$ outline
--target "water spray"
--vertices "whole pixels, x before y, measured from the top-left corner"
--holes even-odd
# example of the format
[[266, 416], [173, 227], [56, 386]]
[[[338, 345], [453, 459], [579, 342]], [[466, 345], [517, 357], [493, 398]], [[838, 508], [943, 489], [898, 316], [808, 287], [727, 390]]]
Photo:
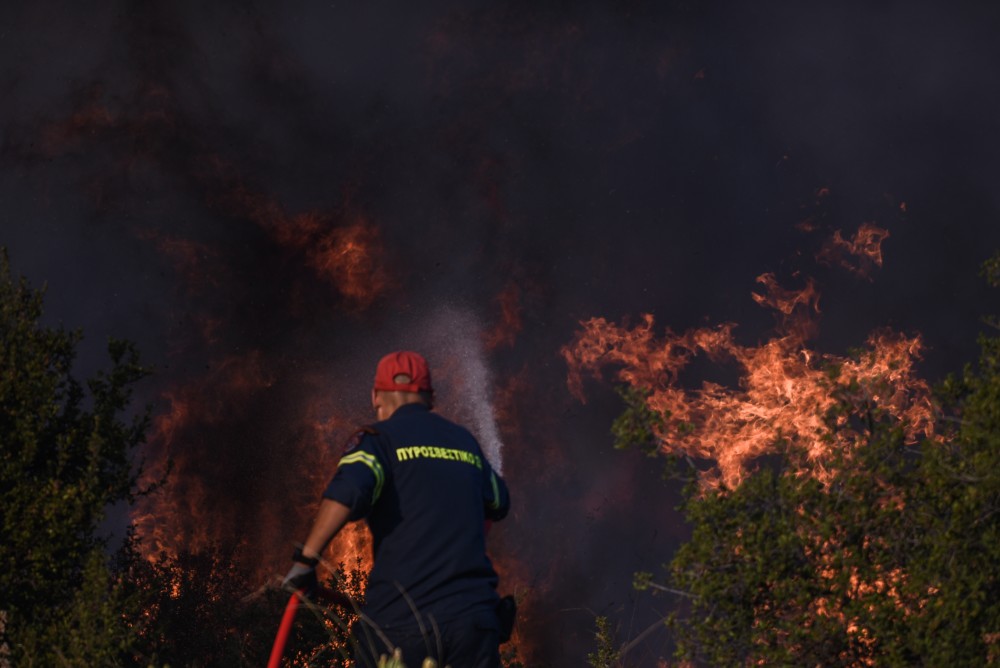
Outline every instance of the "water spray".
[[441, 395], [457, 422], [467, 425], [477, 438], [495, 471], [502, 476], [503, 469], [503, 446], [496, 420], [491, 390], [493, 386], [492, 372], [487, 363], [482, 334], [486, 328], [471, 310], [448, 305], [435, 308], [419, 328], [425, 335], [411, 343], [416, 349], [425, 351], [434, 373], [440, 370], [449, 370], [448, 384], [454, 387], [443, 387]]

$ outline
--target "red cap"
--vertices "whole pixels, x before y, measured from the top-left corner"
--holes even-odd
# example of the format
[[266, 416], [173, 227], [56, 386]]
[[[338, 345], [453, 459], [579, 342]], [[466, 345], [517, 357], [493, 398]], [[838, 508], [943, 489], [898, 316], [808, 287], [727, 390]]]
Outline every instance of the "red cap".
[[[397, 351], [384, 356], [378, 364], [375, 376], [374, 389], [381, 391], [402, 391], [411, 392], [432, 391], [430, 372], [426, 360], [419, 354], [409, 351]], [[394, 378], [403, 373], [412, 380], [408, 383], [395, 383]]]

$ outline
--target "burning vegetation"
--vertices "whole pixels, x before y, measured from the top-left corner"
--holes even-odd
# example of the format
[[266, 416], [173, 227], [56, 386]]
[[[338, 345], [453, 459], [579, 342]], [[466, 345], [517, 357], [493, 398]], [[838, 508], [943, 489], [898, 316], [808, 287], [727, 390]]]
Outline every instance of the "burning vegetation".
[[[568, 389], [582, 401], [584, 375], [599, 376], [606, 367], [614, 367], [617, 380], [643, 393], [645, 407], [658, 418], [651, 428], [661, 453], [708, 464], [699, 477], [704, 485], [737, 487], [754, 461], [790, 445], [804, 449], [822, 477], [822, 463], [834, 452], [847, 450], [856, 437], [847, 429], [838, 429], [832, 437], [824, 418], [836, 404], [834, 388], [854, 383], [866, 390], [873, 410], [881, 411], [899, 422], [908, 444], [933, 434], [934, 427], [929, 386], [913, 369], [921, 348], [920, 337], [908, 337], [887, 330], [873, 333], [864, 347], [851, 357], [823, 354], [807, 347], [809, 333], [814, 332], [819, 295], [812, 281], [797, 292], [780, 287], [773, 275], [765, 274], [757, 279], [767, 288], [764, 294], [753, 293], [754, 300], [778, 313], [779, 325], [777, 335], [757, 346], [742, 345], [736, 341], [734, 323], [656, 337], [652, 315], [645, 315], [637, 326], [615, 325], [600, 317], [584, 321], [573, 342], [561, 351], [569, 367]], [[716, 364], [734, 366], [739, 377], [734, 387], [706, 381], [693, 390], [683, 386], [683, 371], [697, 355], [703, 355]]]
[[[816, 665], [871, 666], [885, 663], [981, 665], [1000, 657], [997, 559], [1000, 555], [997, 511], [1000, 488], [996, 465], [1000, 435], [996, 399], [1000, 383], [1000, 340], [984, 338], [980, 367], [946, 383], [937, 401], [913, 367], [920, 351], [920, 339], [883, 331], [872, 334], [864, 347], [847, 356], [820, 354], [805, 345], [819, 299], [811, 280], [801, 291], [782, 290], [770, 274], [758, 279], [768, 290], [753, 299], [778, 313], [778, 335], [755, 347], [736, 344], [732, 324], [655, 337], [651, 315], [635, 327], [615, 326], [600, 318], [583, 322], [575, 340], [561, 351], [569, 366], [568, 387], [583, 401], [583, 378], [614, 366], [627, 405], [614, 430], [620, 446], [637, 445], [679, 463], [683, 476], [695, 482], [684, 506], [694, 534], [668, 565], [669, 586], [657, 583], [652, 573], [637, 573], [636, 586], [678, 598], [678, 609], [665, 620], [674, 631], [680, 665]], [[682, 372], [696, 354], [738, 367], [736, 386], [705, 382], [693, 390], [682, 385]], [[625, 665], [629, 644], [616, 645], [603, 617], [597, 665]], [[986, 276], [995, 286], [997, 259], [987, 266]]]
[[[908, 51], [906, 73], [859, 57], [861, 71], [836, 69], [836, 57], [814, 62], [815, 36], [863, 22], [780, 16], [755, 30], [716, 33], [683, 3], [531, 12], [480, 9], [415, 12], [388, 40], [366, 40], [384, 27], [380, 11], [323, 15], [353, 34], [309, 46], [303, 18], [264, 7], [239, 12], [136, 3], [121, 11], [14, 11], [3, 151], [15, 240], [39, 256], [78, 260], [79, 301], [96, 321], [132, 325], [157, 356], [153, 412], [131, 425], [121, 420], [128, 382], [143, 375], [125, 347], [93, 386], [68, 379], [75, 336], [46, 330], [16, 282], [1, 275], [6, 317], [0, 383], [4, 536], [0, 543], [0, 665], [25, 655], [51, 665], [262, 665], [282, 601], [253, 593], [280, 572], [340, 454], [339, 442], [368, 417], [355, 358], [375, 357], [386, 331], [451, 298], [496, 312], [486, 328], [472, 318], [453, 318], [431, 345], [444, 351], [443, 374], [465, 375], [476, 357], [475, 381], [454, 391], [481, 408], [476, 415], [455, 397], [441, 397], [443, 410], [463, 409], [531, 504], [570, 519], [556, 529], [524, 509], [513, 533], [492, 537], [504, 588], [525, 593], [515, 643], [525, 664], [568, 656], [545, 647], [564, 642], [566, 609], [606, 604], [579, 583], [611, 580], [634, 557], [578, 517], [605, 489], [586, 481], [599, 458], [563, 447], [562, 358], [571, 394], [584, 401], [594, 378], [622, 385], [625, 404], [614, 437], [681, 465], [670, 472], [695, 482], [685, 504], [691, 535], [663, 574], [638, 574], [637, 584], [673, 597], [671, 636], [683, 663], [727, 665], [976, 665], [1000, 661], [998, 345], [984, 338], [981, 363], [934, 392], [918, 371], [926, 340], [918, 334], [879, 328], [849, 352], [818, 345], [820, 288], [800, 273], [763, 273], [751, 298], [775, 317], [775, 331], [760, 339], [733, 322], [671, 331], [658, 295], [628, 311], [661, 310], [627, 321], [587, 317], [574, 335], [559, 314], [595, 314], [622, 301], [631, 277], [668, 258], [666, 239], [688, 233], [661, 221], [704, 221], [710, 230], [737, 207], [793, 211], [799, 232], [825, 237], [799, 256], [868, 282], [883, 265], [883, 246], [914, 231], [880, 226], [881, 214], [833, 215], [842, 186], [882, 178], [915, 200], [889, 203], [895, 215], [944, 201], [925, 221], [962, 220], [948, 235], [986, 238], [990, 208], [952, 209], [960, 199], [993, 201], [975, 156], [996, 115], [964, 93], [966, 77], [924, 77], [925, 71], [976, 73], [972, 56], [994, 53], [994, 34], [926, 23], [926, 35], [961, 34], [963, 49], [930, 49], [893, 26], [892, 43], [969, 57], [955, 69]], [[358, 595], [370, 561], [368, 532], [355, 524], [325, 556], [340, 585]], [[109, 567], [96, 524], [108, 502], [131, 503], [132, 533]], [[296, 665], [338, 660], [339, 631], [326, 622], [302, 633]], [[669, 512], [645, 499], [627, 510], [661, 534], [680, 531]], [[631, 665], [635, 638], [608, 640], [593, 665]], [[960, 125], [927, 100], [946, 99], [984, 112]], [[787, 54], [770, 81], [758, 45]], [[626, 463], [608, 494], [638, 494]], [[912, 278], [935, 254], [908, 256]], [[37, 325], [37, 350], [14, 338]], [[75, 30], [69, 17], [84, 16], [102, 29]], [[104, 310], [109, 285], [125, 306]], [[147, 466], [133, 480], [130, 447]], [[888, 90], [917, 90], [927, 98], [889, 97]], [[667, 276], [649, 268], [643, 290]], [[36, 353], [29, 363], [7, 362], [25, 351]], [[494, 405], [472, 390], [492, 388]], [[828, 86], [865, 81], [863, 90]], [[1000, 259], [987, 274], [1000, 283]]]

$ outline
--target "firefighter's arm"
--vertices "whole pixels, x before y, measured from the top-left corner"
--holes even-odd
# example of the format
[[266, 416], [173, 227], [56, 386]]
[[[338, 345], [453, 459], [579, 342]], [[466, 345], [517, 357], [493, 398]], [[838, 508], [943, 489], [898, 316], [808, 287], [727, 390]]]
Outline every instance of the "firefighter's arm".
[[316, 579], [316, 567], [319, 563], [320, 556], [327, 545], [347, 523], [347, 517], [352, 510], [338, 501], [323, 499], [309, 535], [301, 549], [297, 550], [292, 558], [292, 567], [281, 583], [282, 587], [301, 590], [308, 596], [312, 595], [319, 585]]
[[293, 565], [282, 581], [282, 587], [303, 591], [307, 595], [311, 595], [318, 587], [316, 569], [322, 552], [331, 539], [337, 534], [347, 521], [351, 509], [339, 502], [324, 498], [307, 540], [301, 549], [297, 550], [293, 556]]
[[302, 556], [309, 558], [319, 558], [326, 546], [348, 521], [351, 509], [343, 503], [324, 497], [311, 530], [302, 548]]

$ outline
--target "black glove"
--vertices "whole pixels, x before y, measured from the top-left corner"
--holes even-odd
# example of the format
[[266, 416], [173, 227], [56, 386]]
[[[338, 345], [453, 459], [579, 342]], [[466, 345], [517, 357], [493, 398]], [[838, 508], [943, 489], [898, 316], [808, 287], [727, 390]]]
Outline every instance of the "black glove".
[[302, 590], [307, 596], [313, 594], [318, 589], [318, 581], [315, 568], [320, 559], [304, 557], [299, 549], [293, 556], [293, 565], [282, 581], [282, 587], [286, 589], [298, 590]]

